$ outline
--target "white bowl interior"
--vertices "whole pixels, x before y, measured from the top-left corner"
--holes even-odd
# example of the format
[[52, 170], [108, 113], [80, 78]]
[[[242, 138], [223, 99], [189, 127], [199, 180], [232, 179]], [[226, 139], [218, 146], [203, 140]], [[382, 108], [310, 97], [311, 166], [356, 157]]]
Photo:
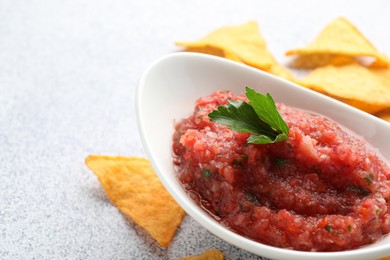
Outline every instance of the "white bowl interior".
[[313, 111], [328, 116], [358, 134], [363, 136], [370, 144], [378, 149], [389, 162], [390, 155], [390, 124], [335, 100], [250, 67], [223, 59], [207, 55], [188, 53], [175, 53], [159, 59], [146, 70], [141, 79], [138, 87], [136, 101], [138, 126], [145, 150], [151, 162], [159, 177], [167, 189], [188, 214], [214, 234], [235, 245], [256, 254], [276, 259], [361, 259], [376, 258], [390, 253], [390, 235], [380, 241], [369, 246], [349, 251], [327, 253], [303, 252], [278, 248], [261, 244], [245, 238], [234, 233], [223, 227], [195, 204], [187, 195], [179, 182], [175, 177], [172, 161], [172, 137], [174, 129], [174, 121], [187, 117], [192, 113], [196, 99], [209, 94], [217, 90], [230, 90], [237, 94], [243, 93], [246, 85], [251, 87], [263, 93], [269, 92], [277, 102], [282, 102], [288, 105]]

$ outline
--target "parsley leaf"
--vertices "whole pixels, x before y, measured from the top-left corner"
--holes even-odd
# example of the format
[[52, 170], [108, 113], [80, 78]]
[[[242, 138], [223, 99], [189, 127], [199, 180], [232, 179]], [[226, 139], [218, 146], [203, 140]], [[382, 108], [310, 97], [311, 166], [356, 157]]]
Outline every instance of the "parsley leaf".
[[268, 124], [274, 129], [288, 135], [289, 128], [285, 122], [280, 115], [277, 109], [274, 100], [268, 92], [265, 96], [246, 86], [246, 95], [249, 101], [249, 105], [253, 107], [257, 114], [262, 120]]
[[272, 143], [287, 140], [289, 128], [280, 115], [272, 98], [269, 94], [265, 95], [265, 96], [246, 86], [246, 95], [249, 101], [249, 103], [242, 101], [236, 101], [230, 100], [228, 105], [220, 106], [209, 114], [210, 120], [227, 126], [232, 130], [239, 132], [246, 132], [251, 134], [247, 141], [249, 143], [262, 144]]

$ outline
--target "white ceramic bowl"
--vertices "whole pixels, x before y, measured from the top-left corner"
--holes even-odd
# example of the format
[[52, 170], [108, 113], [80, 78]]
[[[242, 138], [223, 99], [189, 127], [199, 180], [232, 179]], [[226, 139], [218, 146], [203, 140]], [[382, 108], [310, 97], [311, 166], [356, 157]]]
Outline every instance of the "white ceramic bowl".
[[265, 245], [243, 237], [225, 228], [212, 218], [189, 198], [175, 176], [172, 161], [172, 137], [174, 130], [174, 120], [179, 120], [188, 116], [193, 112], [195, 99], [210, 94], [216, 90], [230, 90], [237, 94], [243, 93], [245, 84], [263, 93], [269, 92], [277, 102], [283, 102], [288, 105], [317, 112], [326, 115], [362, 136], [382, 153], [389, 162], [390, 156], [390, 124], [342, 103], [310, 90], [301, 87], [256, 69], [220, 58], [208, 55], [188, 53], [176, 53], [161, 58], [156, 61], [145, 71], [140, 80], [136, 95], [136, 103], [138, 126], [141, 137], [146, 153], [163, 184], [184, 210], [209, 231], [230, 243], [253, 253], [273, 259], [375, 259], [390, 254], [390, 235], [378, 242], [358, 249], [339, 252], [307, 252], [284, 249]]

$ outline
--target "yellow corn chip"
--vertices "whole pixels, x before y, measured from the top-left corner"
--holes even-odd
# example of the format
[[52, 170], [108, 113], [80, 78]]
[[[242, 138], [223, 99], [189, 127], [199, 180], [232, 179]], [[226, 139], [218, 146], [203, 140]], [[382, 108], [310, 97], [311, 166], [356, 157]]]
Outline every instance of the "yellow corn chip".
[[186, 49], [186, 51], [191, 52], [195, 52], [208, 54], [216, 56], [223, 57], [225, 56], [224, 52], [222, 49], [216, 48], [209, 46], [204, 46], [200, 47], [191, 47]]
[[206, 251], [200, 255], [194, 256], [190, 256], [182, 258], [176, 259], [179, 260], [223, 260], [224, 258], [224, 256], [222, 252], [218, 250], [208, 250]]
[[[376, 68], [371, 68], [370, 71], [375, 74], [375, 75], [389, 91], [390, 92], [390, 67], [386, 68], [382, 68], [374, 69]], [[390, 109], [388, 109], [381, 112], [376, 116], [378, 116], [383, 119], [390, 122]], [[390, 93], [388, 93], [389, 96], [390, 94]], [[390, 107], [390, 103], [389, 106], [387, 107]]]
[[314, 69], [314, 68], [328, 65], [332, 65], [339, 66], [354, 63], [355, 59], [352, 57], [336, 55], [328, 54], [305, 54], [303, 55], [297, 56], [290, 64], [291, 67], [299, 69]]
[[253, 21], [251, 21], [241, 25], [225, 27], [218, 29], [196, 42], [175, 42], [179, 46], [189, 48], [211, 48], [218, 49], [224, 52], [227, 52], [229, 57], [233, 54], [240, 60], [246, 64], [261, 69], [265, 69], [270, 68], [273, 63], [273, 58], [267, 48], [264, 40], [259, 31], [257, 23]]
[[314, 70], [305, 78], [298, 82], [302, 85], [331, 96], [351, 105], [370, 113], [374, 113], [390, 106], [390, 89], [384, 85], [382, 83], [375, 74], [368, 69], [358, 64], [350, 64], [352, 65], [340, 66], [341, 67], [329, 66], [321, 67]]
[[218, 29], [196, 42], [176, 42], [177, 46], [185, 47], [187, 51], [192, 51], [215, 55], [243, 63], [248, 65], [271, 73], [278, 76], [283, 77], [294, 82], [293, 74], [284, 67], [276, 62], [274, 58], [267, 48], [265, 41], [261, 35], [258, 26], [256, 22], [251, 21], [244, 24], [236, 26], [225, 27]]
[[388, 256], [384, 257], [376, 260], [390, 260], [390, 256]]
[[160, 245], [165, 247], [169, 245], [185, 213], [166, 190], [156, 175], [149, 161], [143, 158], [131, 157], [119, 157], [99, 156], [93, 155], [86, 158], [86, 164], [97, 176], [111, 202], [124, 214], [134, 220], [134, 222], [145, 229]]
[[382, 119], [386, 121], [390, 122], [390, 109], [385, 109], [387, 110], [384, 110], [376, 114], [376, 116], [377, 116]]
[[282, 77], [290, 81], [295, 81], [295, 77], [293, 75], [288, 69], [281, 65], [282, 64], [277, 63], [275, 59], [273, 59], [273, 62], [270, 68], [266, 70], [264, 71], [266, 71], [277, 76]]
[[376, 59], [375, 65], [385, 67], [389, 64], [389, 59], [383, 54], [377, 51], [377, 50], [360, 31], [345, 18], [338, 18], [326, 26], [320, 33], [314, 41], [304, 48], [294, 49], [286, 52], [287, 55], [329, 54], [353, 57], [364, 56], [372, 57]]
[[384, 85], [389, 89], [390, 89], [390, 67], [388, 68], [370, 68], [370, 71], [376, 75], [377, 77], [382, 83]]
[[191, 52], [196, 52], [201, 53], [208, 54], [225, 58], [242, 63], [243, 63], [243, 61], [237, 57], [234, 53], [229, 51], [230, 50], [224, 50], [210, 46], [206, 45], [207, 46], [199, 47], [190, 47], [186, 49], [186, 51]]

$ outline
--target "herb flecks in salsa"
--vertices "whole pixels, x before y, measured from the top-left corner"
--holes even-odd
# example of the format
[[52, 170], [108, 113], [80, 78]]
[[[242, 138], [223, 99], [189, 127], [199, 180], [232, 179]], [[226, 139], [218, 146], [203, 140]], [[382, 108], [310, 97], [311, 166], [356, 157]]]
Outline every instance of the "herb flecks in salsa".
[[[199, 98], [193, 114], [176, 125], [176, 130], [181, 132], [173, 135], [174, 162], [178, 179], [190, 194], [196, 194], [198, 199], [194, 200], [207, 212], [224, 226], [238, 233], [262, 243], [285, 248], [308, 251], [338, 251], [356, 248], [373, 242], [390, 232], [390, 209], [388, 205], [390, 197], [390, 167], [362, 139], [354, 135], [329, 118], [311, 112], [289, 107], [280, 103], [275, 105], [288, 126], [288, 139], [281, 142], [272, 142], [261, 144], [248, 143], [248, 137], [253, 136], [257, 138], [258, 134], [237, 131], [226, 125], [211, 121], [208, 115], [214, 113], [216, 109], [229, 110], [225, 105], [232, 106], [233, 118], [223, 119], [238, 128], [249, 128], [254, 125], [240, 121], [242, 117], [235, 106], [241, 103], [244, 109], [250, 107], [250, 115], [257, 114], [247, 102], [252, 100], [245, 96], [235, 96], [232, 92], [218, 91], [208, 96]], [[268, 130], [276, 131], [275, 127], [267, 124]]]

